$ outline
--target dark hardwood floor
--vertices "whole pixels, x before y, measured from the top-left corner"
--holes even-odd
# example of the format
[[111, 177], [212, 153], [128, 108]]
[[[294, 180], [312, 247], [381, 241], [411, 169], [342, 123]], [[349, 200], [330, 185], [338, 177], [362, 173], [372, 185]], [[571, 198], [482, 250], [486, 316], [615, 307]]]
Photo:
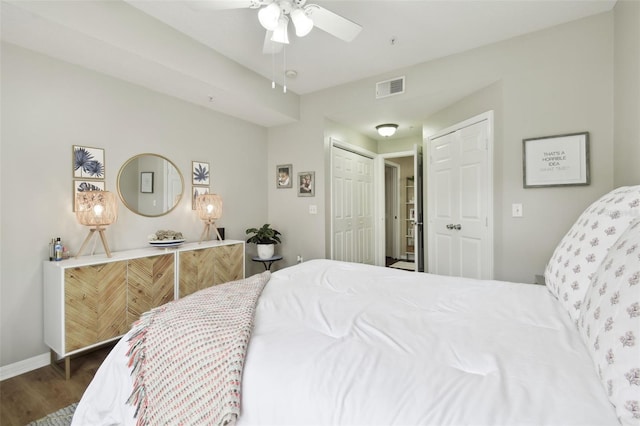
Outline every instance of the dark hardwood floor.
[[0, 382], [0, 426], [23, 426], [46, 415], [80, 400], [82, 395], [101, 364], [114, 345], [110, 344], [99, 349], [71, 358], [71, 379], [67, 381], [62, 375], [49, 365]]

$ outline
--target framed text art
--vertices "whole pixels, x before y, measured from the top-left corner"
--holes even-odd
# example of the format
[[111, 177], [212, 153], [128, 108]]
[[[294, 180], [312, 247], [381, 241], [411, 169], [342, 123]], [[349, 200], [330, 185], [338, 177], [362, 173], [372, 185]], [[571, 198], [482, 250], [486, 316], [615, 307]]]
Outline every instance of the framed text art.
[[292, 188], [292, 164], [286, 164], [284, 165], [276, 165], [276, 186], [278, 189], [285, 188]]
[[104, 149], [82, 146], [73, 145], [73, 179], [105, 179], [105, 160]]
[[315, 172], [299, 172], [298, 175], [298, 197], [311, 197], [315, 196]]
[[154, 172], [140, 172], [140, 193], [154, 193]]
[[208, 162], [192, 161], [192, 185], [210, 185], [210, 166]]
[[523, 188], [528, 188], [556, 186], [590, 185], [589, 160], [589, 132], [582, 132], [562, 135], [525, 139], [523, 141]]

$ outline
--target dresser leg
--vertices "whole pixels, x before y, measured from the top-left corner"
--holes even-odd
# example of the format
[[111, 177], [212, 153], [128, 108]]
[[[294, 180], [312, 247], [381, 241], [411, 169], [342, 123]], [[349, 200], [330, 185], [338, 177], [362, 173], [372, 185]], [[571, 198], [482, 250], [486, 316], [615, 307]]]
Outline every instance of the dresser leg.
[[64, 357], [64, 369], [59, 365], [57, 361], [57, 354], [52, 350], [50, 350], [50, 363], [54, 370], [65, 378], [65, 380], [70, 380], [71, 367], [70, 363], [71, 359], [70, 356]]

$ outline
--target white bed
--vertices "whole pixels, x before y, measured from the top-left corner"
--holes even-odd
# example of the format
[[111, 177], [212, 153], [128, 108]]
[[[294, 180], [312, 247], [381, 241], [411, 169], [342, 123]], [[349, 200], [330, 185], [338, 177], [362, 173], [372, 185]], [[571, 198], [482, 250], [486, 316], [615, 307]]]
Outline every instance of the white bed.
[[[243, 371], [239, 425], [597, 425], [640, 424], [633, 405], [617, 407], [602, 382], [606, 372], [597, 373], [597, 362], [583, 332], [552, 290], [540, 285], [466, 279], [402, 271], [386, 268], [325, 260], [314, 260], [274, 272], [256, 305], [255, 323]], [[133, 390], [126, 355], [126, 337], [119, 342], [99, 370], [79, 404], [74, 417], [73, 425], [135, 424], [133, 407], [124, 403]], [[625, 396], [638, 396], [640, 386], [631, 385]], [[640, 256], [631, 260], [621, 260], [640, 270]], [[640, 353], [637, 345], [630, 349], [633, 358]], [[640, 244], [640, 220], [634, 236]], [[635, 319], [626, 327], [638, 327]], [[187, 416], [182, 424], [191, 424]]]

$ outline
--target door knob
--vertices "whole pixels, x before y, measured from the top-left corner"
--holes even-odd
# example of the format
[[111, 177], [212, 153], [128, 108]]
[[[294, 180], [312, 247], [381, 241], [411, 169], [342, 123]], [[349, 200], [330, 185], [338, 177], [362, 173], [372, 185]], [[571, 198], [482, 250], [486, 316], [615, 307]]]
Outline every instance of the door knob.
[[461, 230], [461, 225], [459, 224], [455, 224], [457, 225], [453, 225], [453, 229], [457, 230]]
[[454, 229], [454, 225], [452, 224], [448, 224], [447, 223], [446, 228], [452, 230], [450, 229]]

